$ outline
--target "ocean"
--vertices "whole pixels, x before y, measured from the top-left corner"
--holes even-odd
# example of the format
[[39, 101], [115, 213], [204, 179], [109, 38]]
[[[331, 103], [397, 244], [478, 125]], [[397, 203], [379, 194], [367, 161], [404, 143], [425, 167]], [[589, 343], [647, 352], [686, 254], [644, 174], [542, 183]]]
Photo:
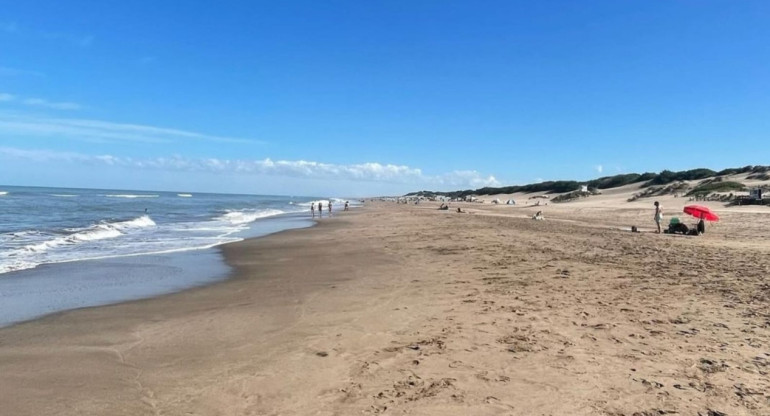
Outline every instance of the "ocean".
[[[160, 295], [224, 279], [230, 271], [215, 246], [294, 228], [313, 226], [309, 213], [310, 204], [320, 200], [327, 204], [328, 198], [111, 190], [0, 186], [0, 326], [68, 309], [100, 305]], [[337, 209], [342, 211], [344, 199], [330, 199]]]

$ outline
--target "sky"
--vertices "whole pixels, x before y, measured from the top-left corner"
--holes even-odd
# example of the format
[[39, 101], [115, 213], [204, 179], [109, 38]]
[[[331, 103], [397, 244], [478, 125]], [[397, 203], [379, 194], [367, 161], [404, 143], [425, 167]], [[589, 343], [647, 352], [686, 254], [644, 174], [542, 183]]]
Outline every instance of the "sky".
[[767, 0], [491, 1], [165, 1], [24, 1], [7, 2], [0, 11], [0, 185], [13, 185], [294, 195], [360, 196], [393, 195], [419, 190], [453, 190], [564, 179], [584, 180], [613, 174], [708, 167], [714, 169], [768, 163], [770, 152], [770, 4]]

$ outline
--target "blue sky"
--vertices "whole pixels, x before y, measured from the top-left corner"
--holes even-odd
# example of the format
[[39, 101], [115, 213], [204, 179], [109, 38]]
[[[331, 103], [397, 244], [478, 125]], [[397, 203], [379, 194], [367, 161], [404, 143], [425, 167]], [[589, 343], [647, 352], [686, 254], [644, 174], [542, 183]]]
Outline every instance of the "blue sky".
[[0, 184], [254, 193], [365, 196], [428, 189], [452, 190], [555, 179], [585, 179], [618, 173], [701, 167], [720, 168], [767, 163], [770, 147], [770, 1], [635, 1], [509, 1], [493, 2], [417, 1], [170, 2], [28, 1], [7, 3], [0, 14]]

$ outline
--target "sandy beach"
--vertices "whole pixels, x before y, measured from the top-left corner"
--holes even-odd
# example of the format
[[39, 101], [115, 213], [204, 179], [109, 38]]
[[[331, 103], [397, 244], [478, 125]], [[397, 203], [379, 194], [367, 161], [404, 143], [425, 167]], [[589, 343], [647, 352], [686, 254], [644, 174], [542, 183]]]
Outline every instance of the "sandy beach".
[[[455, 415], [770, 415], [770, 207], [716, 208], [723, 219], [700, 238], [652, 234], [652, 200], [644, 199], [626, 204], [628, 189], [572, 203], [532, 206], [522, 202], [513, 207], [488, 204], [452, 203], [450, 211], [437, 211], [438, 203], [412, 205], [378, 202], [324, 219], [313, 229], [297, 230], [223, 246], [224, 254], [236, 271], [230, 281], [152, 299], [66, 312], [0, 330], [0, 413], [11, 415], [341, 415], [372, 414]], [[685, 201], [670, 197], [662, 200], [667, 217], [680, 210]], [[530, 216], [543, 209], [546, 221], [533, 221]], [[626, 231], [634, 224], [645, 233]]]

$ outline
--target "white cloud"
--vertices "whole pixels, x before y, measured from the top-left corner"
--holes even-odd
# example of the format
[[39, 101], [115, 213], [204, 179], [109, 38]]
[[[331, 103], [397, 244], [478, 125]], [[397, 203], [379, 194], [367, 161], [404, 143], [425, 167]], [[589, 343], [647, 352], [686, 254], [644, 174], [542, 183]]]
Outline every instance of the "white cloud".
[[13, 101], [15, 98], [15, 96], [11, 94], [5, 93], [0, 93], [0, 102], [4, 102]]
[[480, 173], [474, 170], [466, 170], [464, 171], [456, 171], [441, 175], [438, 179], [439, 184], [449, 186], [468, 186], [472, 188], [478, 188], [492, 186], [500, 186], [500, 182], [495, 177], [490, 175], [486, 177]]
[[45, 150], [36, 149], [34, 150], [30, 150], [6, 147], [0, 147], [0, 156], [2, 156], [17, 159], [22, 159], [37, 162], [64, 161], [69, 162], [84, 162], [95, 157], [72, 152], [65, 152]]
[[601, 165], [597, 165], [596, 164], [595, 169], [598, 173], [602, 173], [603, 171], [603, 166]]
[[238, 159], [234, 160], [213, 158], [189, 158], [178, 156], [139, 159], [109, 155], [92, 155], [70, 152], [62, 152], [46, 150], [31, 150], [8, 147], [0, 147], [0, 158], [22, 159], [37, 162], [60, 162], [115, 166], [136, 169], [148, 169], [172, 171], [203, 172], [227, 174], [264, 175], [298, 178], [366, 182], [379, 182], [408, 184], [417, 188], [431, 186], [444, 189], [477, 188], [488, 186], [499, 186], [500, 182], [494, 176], [482, 174], [472, 170], [456, 171], [438, 175], [425, 175], [421, 169], [403, 165], [383, 164], [374, 162], [343, 165], [301, 160], [273, 160], [269, 158], [258, 160]]
[[133, 124], [107, 122], [98, 120], [11, 116], [0, 114], [0, 132], [7, 135], [21, 137], [35, 137], [59, 139], [61, 138], [103, 143], [115, 141], [153, 143], [171, 143], [183, 140], [196, 140], [233, 143], [263, 143], [259, 141], [237, 138], [217, 136], [183, 130]]
[[28, 98], [23, 100], [23, 103], [27, 105], [43, 107], [52, 109], [65, 110], [78, 110], [82, 108], [79, 104], [71, 102], [54, 102], [43, 99], [37, 98]]

